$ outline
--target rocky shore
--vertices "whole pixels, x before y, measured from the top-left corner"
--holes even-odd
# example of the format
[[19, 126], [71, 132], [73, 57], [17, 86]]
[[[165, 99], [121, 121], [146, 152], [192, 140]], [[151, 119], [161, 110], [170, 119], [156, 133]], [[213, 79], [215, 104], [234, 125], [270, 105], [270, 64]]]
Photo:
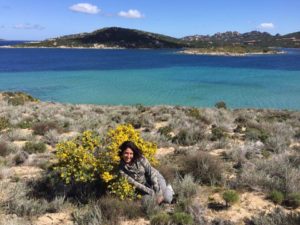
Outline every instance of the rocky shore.
[[261, 51], [247, 52], [239, 53], [241, 52], [227, 51], [210, 50], [204, 49], [185, 49], [181, 51], [178, 52], [182, 54], [197, 55], [203, 55], [222, 56], [244, 56], [255, 55], [259, 55], [278, 54], [283, 54], [287, 53], [285, 51], [281, 51], [271, 50], [267, 52]]

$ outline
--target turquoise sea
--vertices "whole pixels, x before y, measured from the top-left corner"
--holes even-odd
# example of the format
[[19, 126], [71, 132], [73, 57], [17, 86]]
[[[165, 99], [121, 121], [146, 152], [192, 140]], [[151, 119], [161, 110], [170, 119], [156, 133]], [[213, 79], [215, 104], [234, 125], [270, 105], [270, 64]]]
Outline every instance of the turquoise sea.
[[173, 50], [107, 50], [85, 49], [0, 49], [0, 91], [25, 91], [43, 100], [70, 103], [84, 103], [118, 105], [130, 105], [134, 104], [155, 105], [167, 104], [205, 107], [212, 106], [219, 101], [225, 101], [230, 108], [265, 108], [300, 109], [300, 50], [286, 49], [288, 54], [270, 55], [257, 55], [242, 57], [182, 55]]

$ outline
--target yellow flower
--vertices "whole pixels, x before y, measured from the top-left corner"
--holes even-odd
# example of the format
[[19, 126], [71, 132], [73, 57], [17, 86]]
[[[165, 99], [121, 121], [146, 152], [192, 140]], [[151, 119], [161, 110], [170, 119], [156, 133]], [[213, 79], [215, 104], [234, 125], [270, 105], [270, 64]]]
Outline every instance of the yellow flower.
[[115, 177], [108, 172], [104, 172], [101, 177], [102, 177], [103, 181], [107, 183]]

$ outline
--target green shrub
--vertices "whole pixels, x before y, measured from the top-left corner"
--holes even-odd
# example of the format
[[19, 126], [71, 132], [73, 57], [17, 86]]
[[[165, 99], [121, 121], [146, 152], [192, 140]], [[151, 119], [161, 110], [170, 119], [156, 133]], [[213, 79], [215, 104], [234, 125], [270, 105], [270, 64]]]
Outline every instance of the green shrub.
[[294, 166], [292, 162], [290, 162], [290, 153], [287, 151], [286, 153], [278, 154], [272, 154], [269, 158], [265, 159], [252, 159], [250, 163], [244, 163], [241, 170], [238, 181], [241, 186], [246, 186], [254, 188], [260, 188], [269, 193], [273, 190], [277, 190], [283, 193], [294, 193], [300, 190], [300, 171], [298, 166]]
[[151, 218], [150, 223], [152, 225], [170, 225], [171, 221], [171, 217], [167, 213], [163, 212], [160, 213], [155, 215]]
[[175, 212], [171, 217], [171, 219], [173, 223], [173, 224], [180, 225], [186, 225], [193, 224], [193, 220], [192, 216], [184, 212]]
[[223, 129], [214, 125], [212, 126], [211, 135], [211, 141], [216, 141], [221, 139], [225, 137], [226, 137], [226, 135]]
[[294, 209], [299, 207], [300, 205], [300, 193], [291, 193], [293, 194], [289, 194], [286, 199], [284, 203], [285, 203], [286, 206], [294, 208]]
[[194, 118], [199, 119], [201, 115], [199, 110], [196, 108], [192, 108], [187, 111], [187, 115]]
[[218, 158], [213, 156], [206, 152], [201, 151], [197, 151], [197, 152], [189, 154], [181, 157], [183, 158], [179, 161], [182, 162], [181, 168], [183, 173], [186, 174], [191, 174], [200, 182], [204, 184], [213, 185], [222, 185], [224, 181], [224, 177], [225, 167], [224, 163]]
[[300, 139], [300, 130], [297, 130], [294, 136], [296, 139]]
[[33, 119], [29, 118], [31, 119], [28, 118], [23, 120], [17, 124], [17, 127], [24, 129], [28, 128], [32, 128], [33, 124]]
[[33, 131], [35, 135], [43, 135], [50, 130], [56, 130], [61, 133], [62, 129], [57, 122], [53, 121], [47, 121], [45, 122], [39, 122], [33, 125]]
[[159, 205], [157, 203], [155, 196], [146, 195], [145, 197], [144, 195], [141, 201], [142, 211], [150, 218], [154, 215], [155, 215], [161, 211], [161, 209]]
[[106, 197], [99, 198], [101, 199], [95, 203], [98, 205], [102, 213], [103, 218], [107, 223], [110, 222], [112, 224], [119, 224], [120, 219], [123, 218], [129, 219], [133, 219], [145, 216], [143, 212], [141, 207], [137, 201], [125, 200], [121, 200], [115, 197], [110, 196], [106, 196]]
[[5, 129], [9, 127], [10, 127], [10, 125], [9, 120], [5, 117], [0, 117], [0, 131]]
[[186, 112], [187, 116], [197, 119], [196, 120], [202, 121], [205, 124], [210, 124], [210, 122], [208, 118], [207, 118], [202, 114], [201, 113], [199, 109], [195, 108], [190, 108], [189, 110], [188, 108], [187, 114]]
[[168, 139], [170, 139], [168, 140], [172, 139], [172, 135], [170, 133], [172, 132], [172, 128], [169, 124], [168, 126], [160, 127], [158, 130], [159, 133], [164, 136]]
[[13, 161], [15, 165], [19, 165], [25, 162], [28, 158], [28, 153], [24, 151], [20, 151], [13, 157]]
[[23, 105], [27, 102], [38, 102], [38, 99], [35, 98], [31, 96], [26, 93], [22, 92], [3, 92], [4, 100], [8, 102], [10, 104], [15, 106], [19, 105]]
[[26, 142], [24, 148], [23, 146], [23, 150], [29, 153], [29, 154], [36, 153], [42, 153], [46, 151], [46, 145], [42, 142]]
[[273, 122], [284, 122], [291, 118], [291, 113], [287, 111], [270, 111], [266, 113], [267, 114], [262, 116], [264, 117], [260, 118], [264, 121]]
[[237, 192], [233, 190], [228, 190], [224, 192], [222, 198], [223, 196], [224, 201], [225, 199], [226, 205], [227, 207], [235, 203], [239, 200], [239, 196]]
[[128, 124], [131, 124], [135, 129], [139, 129], [141, 128], [143, 124], [142, 123], [141, 118], [140, 118], [136, 116], [130, 116], [132, 117], [127, 117], [124, 122]]
[[274, 191], [271, 192], [269, 196], [269, 199], [276, 204], [281, 204], [283, 202], [284, 198], [284, 194], [282, 192], [274, 190]]
[[149, 108], [139, 103], [137, 104], [135, 104], [135, 106], [140, 114], [141, 113], [142, 113], [147, 111], [148, 109]]
[[255, 141], [259, 140], [263, 142], [265, 142], [269, 136], [269, 134], [262, 130], [257, 128], [250, 127], [248, 128], [247, 126], [245, 133], [245, 137], [246, 139]]
[[183, 178], [177, 177], [177, 179], [175, 181], [173, 186], [176, 194], [178, 195], [178, 200], [181, 201], [187, 199], [189, 199], [194, 196], [197, 192], [197, 187], [198, 187], [197, 183], [195, 183], [193, 176], [189, 175], [191, 174], [186, 174]]
[[271, 152], [269, 150], [265, 149], [264, 148], [261, 152], [262, 156], [267, 159], [268, 158], [271, 156]]
[[195, 128], [197, 129], [181, 129], [177, 135], [173, 137], [172, 142], [180, 145], [187, 146], [194, 145], [200, 141], [204, 139], [205, 135], [204, 136], [204, 131], [199, 128]]
[[74, 221], [76, 225], [99, 225], [103, 224], [103, 218], [101, 210], [99, 206], [95, 204], [91, 205], [89, 205], [86, 207], [77, 209], [72, 213], [73, 221]]
[[2, 141], [0, 141], [0, 156], [4, 157], [8, 155], [10, 151], [8, 146], [6, 142]]
[[41, 215], [47, 213], [52, 213], [60, 211], [64, 206], [64, 197], [55, 197], [52, 201], [48, 201], [43, 198], [35, 198], [29, 195], [28, 191], [27, 186], [23, 183], [18, 182], [14, 188], [9, 194], [7, 200], [1, 203], [1, 208], [8, 214], [15, 214], [19, 216], [32, 216]]
[[216, 108], [221, 109], [219, 108], [227, 109], [226, 103], [223, 101], [219, 101], [221, 102], [217, 102], [215, 105]]
[[247, 117], [243, 115], [240, 115], [233, 121], [239, 125], [245, 126], [248, 120], [248, 118]]

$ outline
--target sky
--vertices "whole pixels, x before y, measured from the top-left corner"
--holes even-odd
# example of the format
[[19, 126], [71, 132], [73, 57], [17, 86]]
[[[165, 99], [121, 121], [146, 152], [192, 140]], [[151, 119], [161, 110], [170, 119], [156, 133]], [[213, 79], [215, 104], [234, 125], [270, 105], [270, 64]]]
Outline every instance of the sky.
[[237, 31], [241, 33], [248, 32], [253, 30], [264, 31], [274, 34], [278, 33], [283, 34], [300, 31], [300, 0], [196, 0], [95, 0], [0, 0], [0, 39], [13, 40], [42, 40], [59, 36], [84, 32], [91, 32], [98, 29], [111, 26], [138, 29], [151, 32], [159, 33], [179, 38], [185, 36], [198, 34], [207, 35], [211, 35], [218, 32], [233, 31]]

